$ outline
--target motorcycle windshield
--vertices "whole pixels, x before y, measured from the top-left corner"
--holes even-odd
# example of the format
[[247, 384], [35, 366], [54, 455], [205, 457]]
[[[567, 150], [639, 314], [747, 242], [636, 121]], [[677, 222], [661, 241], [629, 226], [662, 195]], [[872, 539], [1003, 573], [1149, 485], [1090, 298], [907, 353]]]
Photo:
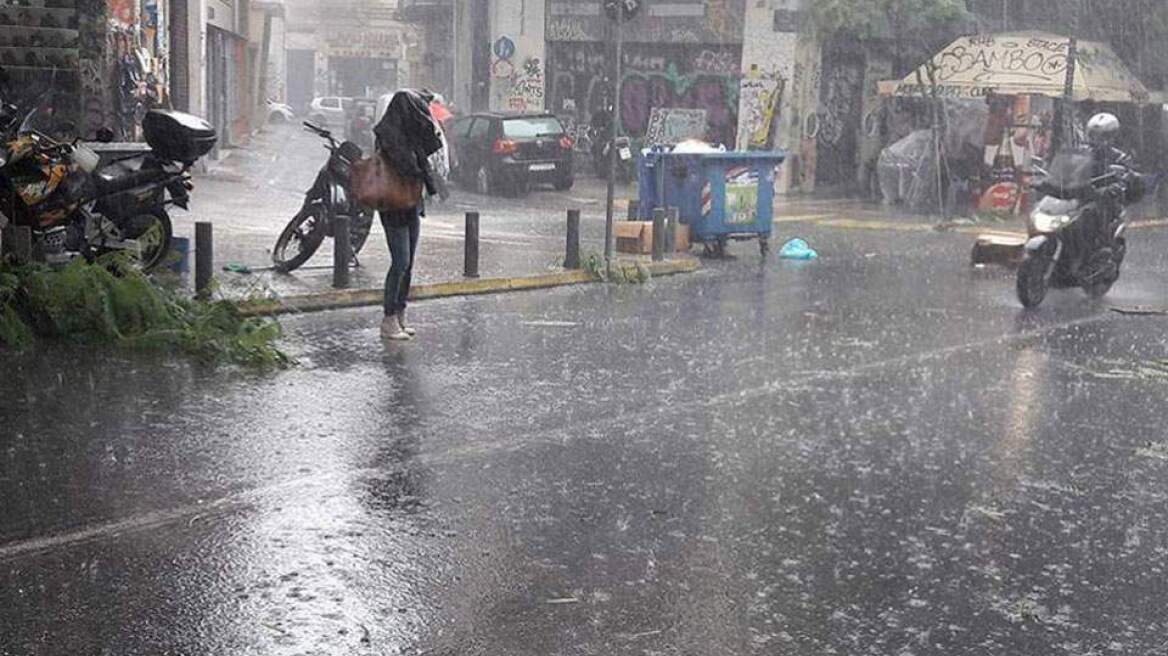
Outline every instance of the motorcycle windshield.
[[1073, 198], [1090, 187], [1096, 167], [1094, 153], [1088, 148], [1078, 148], [1060, 151], [1051, 162], [1048, 174], [1037, 186], [1043, 192], [1059, 198]]

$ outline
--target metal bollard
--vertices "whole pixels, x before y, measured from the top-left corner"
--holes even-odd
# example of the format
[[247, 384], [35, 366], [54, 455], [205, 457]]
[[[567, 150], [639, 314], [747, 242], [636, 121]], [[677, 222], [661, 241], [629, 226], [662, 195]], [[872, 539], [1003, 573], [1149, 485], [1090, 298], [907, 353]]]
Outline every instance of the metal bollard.
[[479, 278], [479, 233], [480, 217], [478, 212], [467, 212], [465, 216], [465, 246], [464, 269], [464, 278]]
[[632, 221], [638, 220], [640, 215], [640, 204], [638, 199], [630, 199], [628, 205], [627, 220]]
[[333, 270], [333, 287], [340, 289], [348, 287], [350, 279], [349, 270], [352, 258], [352, 247], [350, 234], [351, 224], [351, 217], [344, 215], [338, 215], [333, 220], [334, 253]]
[[670, 206], [667, 211], [666, 244], [666, 252], [670, 254], [670, 257], [677, 252], [677, 235], [679, 228], [679, 208]]
[[212, 226], [211, 222], [196, 222], [195, 227], [195, 288], [196, 296], [205, 299], [210, 295], [210, 288], [213, 275], [213, 247]]
[[569, 209], [567, 213], [566, 244], [566, 255], [563, 268], [572, 270], [581, 268], [580, 255], [580, 210], [576, 209]]
[[653, 235], [652, 248], [652, 261], [656, 262], [664, 260], [665, 242], [665, 208], [657, 207], [653, 209], [652, 222]]

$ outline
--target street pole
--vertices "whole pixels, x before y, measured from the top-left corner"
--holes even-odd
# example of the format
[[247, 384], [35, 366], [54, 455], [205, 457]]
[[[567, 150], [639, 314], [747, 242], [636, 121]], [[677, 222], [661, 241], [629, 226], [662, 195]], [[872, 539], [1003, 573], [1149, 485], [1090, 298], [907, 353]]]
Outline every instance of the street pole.
[[605, 252], [606, 268], [610, 268], [615, 249], [614, 230], [614, 204], [616, 172], [618, 159], [616, 144], [619, 133], [620, 116], [623, 37], [624, 7], [622, 2], [616, 13], [616, 44], [615, 48], [616, 56], [612, 113], [609, 152], [609, 168], [607, 186], [605, 242]]

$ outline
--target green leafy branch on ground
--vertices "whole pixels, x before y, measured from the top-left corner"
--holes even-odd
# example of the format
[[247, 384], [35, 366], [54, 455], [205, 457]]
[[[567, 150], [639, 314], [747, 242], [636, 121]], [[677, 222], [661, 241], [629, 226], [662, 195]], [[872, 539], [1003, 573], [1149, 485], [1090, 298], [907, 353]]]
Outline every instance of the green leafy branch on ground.
[[652, 278], [652, 273], [643, 263], [636, 261], [631, 262], [617, 260], [613, 260], [611, 268], [602, 254], [592, 253], [586, 257], [583, 263], [583, 267], [595, 280], [616, 284], [645, 284]]
[[58, 269], [40, 265], [17, 266], [0, 263], [0, 347], [26, 349], [38, 340], [117, 344], [134, 348], [182, 351], [210, 363], [228, 362], [251, 366], [288, 366], [293, 361], [275, 344], [281, 335], [280, 324], [270, 319], [243, 318], [234, 304], [226, 301], [204, 301], [186, 298], [178, 292], [160, 286], [115, 255], [91, 264], [78, 260]]

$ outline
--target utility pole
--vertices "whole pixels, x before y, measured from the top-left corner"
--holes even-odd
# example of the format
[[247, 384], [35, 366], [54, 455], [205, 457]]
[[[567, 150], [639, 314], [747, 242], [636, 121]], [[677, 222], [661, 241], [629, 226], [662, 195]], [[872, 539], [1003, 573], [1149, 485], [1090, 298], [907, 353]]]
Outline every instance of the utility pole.
[[606, 268], [611, 266], [611, 261], [614, 256], [615, 247], [614, 230], [614, 208], [615, 186], [618, 157], [616, 146], [621, 118], [621, 84], [623, 48], [623, 28], [625, 13], [623, 0], [616, 11], [615, 73], [613, 80], [613, 107], [611, 113], [611, 123], [609, 151], [609, 167], [607, 185], [606, 207], [605, 250]]

